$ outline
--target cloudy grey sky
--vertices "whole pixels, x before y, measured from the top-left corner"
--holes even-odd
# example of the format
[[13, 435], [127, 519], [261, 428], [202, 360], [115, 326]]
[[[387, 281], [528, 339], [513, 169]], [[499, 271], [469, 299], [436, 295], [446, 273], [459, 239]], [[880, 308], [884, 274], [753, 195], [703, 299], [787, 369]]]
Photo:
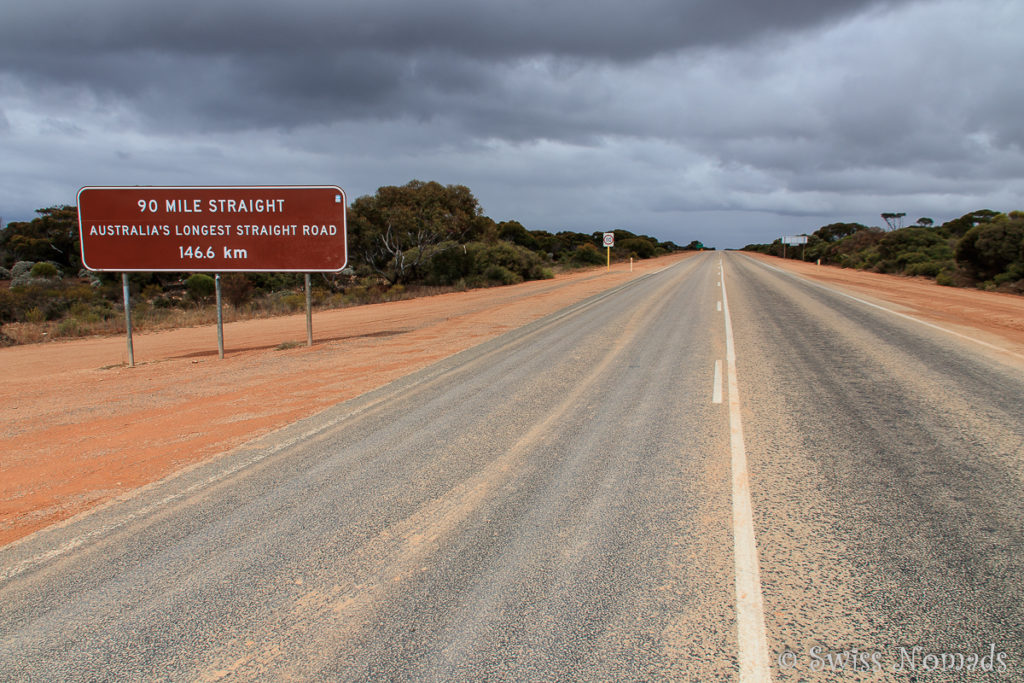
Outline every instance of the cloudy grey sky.
[[719, 247], [736, 247], [847, 220], [879, 225], [881, 211], [942, 221], [979, 208], [1024, 209], [1024, 4], [1016, 0], [462, 0], [179, 0], [173, 3], [142, 0], [10, 0], [0, 15], [0, 211], [3, 222], [31, 219], [36, 208], [74, 202], [79, 186], [93, 185], [339, 184], [352, 199], [413, 178], [468, 185], [494, 220], [516, 219], [533, 229], [593, 231], [621, 227], [684, 243], [696, 238]]

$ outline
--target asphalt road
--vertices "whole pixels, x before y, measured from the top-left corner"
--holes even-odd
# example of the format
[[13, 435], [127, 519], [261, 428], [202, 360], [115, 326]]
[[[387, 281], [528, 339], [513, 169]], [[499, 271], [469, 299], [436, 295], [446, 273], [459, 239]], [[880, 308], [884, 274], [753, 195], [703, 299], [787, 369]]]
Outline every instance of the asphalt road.
[[714, 681], [769, 674], [775, 680], [1024, 680], [1024, 371], [1017, 360], [766, 267], [740, 254], [708, 253], [635, 280], [143, 490], [132, 497], [0, 550], [0, 680], [588, 680]]

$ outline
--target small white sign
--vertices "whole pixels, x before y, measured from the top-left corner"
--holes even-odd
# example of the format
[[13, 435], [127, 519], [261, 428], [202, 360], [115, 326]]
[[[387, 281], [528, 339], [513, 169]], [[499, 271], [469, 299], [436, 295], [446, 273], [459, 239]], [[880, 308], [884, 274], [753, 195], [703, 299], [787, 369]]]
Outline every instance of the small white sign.
[[613, 232], [607, 232], [603, 234], [603, 246], [608, 247], [614, 247], [614, 238], [615, 236]]
[[807, 243], [808, 239], [807, 235], [800, 235], [798, 236], [786, 236], [782, 238], [783, 244], [792, 245], [802, 245]]

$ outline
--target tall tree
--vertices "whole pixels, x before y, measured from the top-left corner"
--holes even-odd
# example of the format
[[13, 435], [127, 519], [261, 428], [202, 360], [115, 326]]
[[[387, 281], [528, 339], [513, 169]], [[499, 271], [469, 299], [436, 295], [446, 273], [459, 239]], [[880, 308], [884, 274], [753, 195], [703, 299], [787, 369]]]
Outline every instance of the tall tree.
[[976, 225], [967, 232], [957, 245], [955, 255], [957, 263], [970, 275], [980, 280], [988, 280], [1004, 272], [1014, 263], [1024, 258], [1024, 213], [1012, 212], [1008, 214], [999, 214], [984, 222]]
[[81, 266], [77, 213], [76, 207], [67, 205], [59, 207], [56, 206], [37, 210], [38, 217], [28, 222], [12, 222], [0, 231], [0, 265], [9, 265], [16, 261], [53, 261], [68, 270], [77, 271]]
[[349, 238], [352, 252], [366, 266], [393, 284], [403, 283], [415, 278], [438, 244], [445, 242], [463, 243], [484, 229], [486, 220], [476, 199], [467, 187], [460, 185], [444, 186], [438, 183], [414, 180], [403, 186], [383, 186], [372, 196], [363, 196], [354, 201], [348, 213]]

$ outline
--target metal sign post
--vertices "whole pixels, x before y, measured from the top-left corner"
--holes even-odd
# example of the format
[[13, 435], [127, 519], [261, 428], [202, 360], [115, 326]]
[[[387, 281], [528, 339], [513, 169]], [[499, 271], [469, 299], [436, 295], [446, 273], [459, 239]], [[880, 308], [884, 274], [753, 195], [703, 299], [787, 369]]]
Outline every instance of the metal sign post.
[[607, 270], [611, 271], [610, 270], [610, 250], [614, 245], [614, 237], [615, 237], [613, 232], [604, 232], [603, 235], [603, 244], [606, 248], [607, 264]]
[[122, 281], [126, 327], [127, 349], [129, 367], [135, 368], [134, 358], [131, 314], [129, 281], [127, 273], [122, 273]]
[[312, 330], [311, 288], [311, 277], [309, 273], [306, 273], [304, 278], [305, 288], [306, 316], [307, 338], [307, 346], [311, 347], [313, 343]]
[[218, 272], [214, 277], [215, 283], [217, 315], [217, 325], [218, 355], [219, 359], [224, 359], [224, 353], [223, 319], [222, 308], [222, 300], [221, 277]]
[[798, 235], [796, 236], [785, 236], [782, 238], [783, 250], [783, 258], [785, 258], [786, 252], [786, 245], [803, 245], [804, 252], [802, 254], [802, 259], [805, 254], [806, 244], [808, 240], [808, 236], [804, 235]]

